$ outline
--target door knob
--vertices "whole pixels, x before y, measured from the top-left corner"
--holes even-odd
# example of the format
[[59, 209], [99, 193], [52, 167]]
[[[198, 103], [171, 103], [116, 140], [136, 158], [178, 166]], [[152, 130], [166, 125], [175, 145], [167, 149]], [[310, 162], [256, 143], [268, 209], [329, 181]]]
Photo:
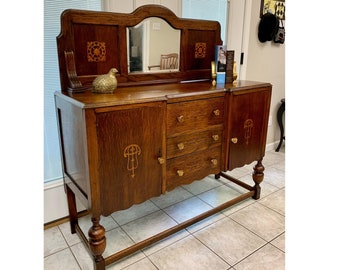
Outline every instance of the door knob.
[[179, 143], [178, 145], [177, 143], [177, 146], [179, 150], [183, 150], [184, 148], [184, 144], [183, 143]]
[[211, 162], [214, 166], [216, 166], [218, 162], [218, 160], [216, 159], [212, 159]]
[[238, 138], [236, 137], [232, 138], [231, 140], [235, 145], [238, 141]]
[[185, 116], [181, 115], [177, 117], [177, 121], [180, 123], [183, 123], [184, 121], [184, 117]]
[[177, 170], [178, 177], [179, 175], [180, 177], [184, 175], [184, 171], [182, 170]]
[[218, 141], [219, 139], [219, 135], [217, 134], [213, 135], [212, 136], [212, 137], [214, 141]]
[[214, 110], [213, 112], [215, 116], [219, 116], [220, 114], [220, 110], [218, 109]]

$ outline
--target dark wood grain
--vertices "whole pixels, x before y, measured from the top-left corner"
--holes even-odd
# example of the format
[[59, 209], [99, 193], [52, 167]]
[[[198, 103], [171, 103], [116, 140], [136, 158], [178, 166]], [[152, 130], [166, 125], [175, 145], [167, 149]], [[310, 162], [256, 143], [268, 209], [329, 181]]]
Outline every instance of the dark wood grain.
[[[171, 234], [249, 197], [259, 199], [265, 170], [262, 161], [265, 154], [266, 140], [272, 86], [268, 83], [245, 81], [237, 81], [236, 85], [232, 84], [212, 86], [210, 79], [210, 67], [215, 45], [221, 44], [220, 27], [218, 22], [177, 18], [169, 9], [152, 5], [139, 8], [131, 14], [74, 10], [66, 10], [61, 17], [61, 34], [57, 37], [61, 85], [61, 91], [55, 92], [55, 97], [65, 188], [67, 194], [72, 233], [78, 233], [92, 256], [95, 270], [104, 270], [106, 265], [164, 238]], [[223, 177], [250, 191], [209, 211], [107, 257], [102, 257], [106, 246], [105, 228], [100, 224], [101, 216], [107, 216], [118, 210], [123, 210], [183, 185], [203, 178], [214, 173], [216, 179]], [[181, 30], [180, 72], [144, 74], [135, 75], [127, 73], [127, 58], [126, 27], [135, 25], [151, 15], [165, 19], [174, 28]], [[91, 90], [91, 83], [94, 78], [112, 65], [118, 67], [118, 88], [111, 94], [94, 94]], [[99, 39], [107, 45], [108, 53], [105, 61], [89, 63], [83, 54], [88, 42]], [[253, 176], [254, 186], [249, 185], [222, 172], [254, 162]], [[78, 224], [76, 197], [81, 201], [91, 216], [92, 224], [87, 237]], [[195, 58], [194, 48], [198, 41], [207, 45], [206, 56], [202, 58]], [[196, 83], [190, 79], [202, 79]]]

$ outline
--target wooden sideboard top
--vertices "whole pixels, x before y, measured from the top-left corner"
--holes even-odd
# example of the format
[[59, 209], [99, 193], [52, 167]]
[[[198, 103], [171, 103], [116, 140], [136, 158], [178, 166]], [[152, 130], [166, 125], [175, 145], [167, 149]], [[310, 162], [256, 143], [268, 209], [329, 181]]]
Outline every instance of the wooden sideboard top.
[[132, 104], [144, 102], [151, 102], [171, 99], [175, 103], [177, 98], [182, 100], [186, 98], [190, 99], [197, 98], [207, 97], [222, 96], [227, 92], [240, 92], [255, 88], [270, 86], [270, 84], [266, 83], [250, 81], [238, 81], [236, 85], [229, 84], [212, 86], [211, 81], [203, 81], [199, 82], [187, 82], [167, 84], [147, 85], [140, 86], [118, 87], [113, 94], [95, 94], [91, 92], [91, 88], [83, 93], [67, 93], [55, 92], [55, 95], [66, 99], [78, 106], [85, 109]]

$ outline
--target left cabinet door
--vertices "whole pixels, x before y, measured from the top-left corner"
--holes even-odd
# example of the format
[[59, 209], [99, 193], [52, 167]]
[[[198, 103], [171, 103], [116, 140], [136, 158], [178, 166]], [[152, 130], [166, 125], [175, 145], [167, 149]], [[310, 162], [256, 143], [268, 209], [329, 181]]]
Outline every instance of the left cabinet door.
[[98, 158], [98, 172], [100, 189], [101, 211], [103, 215], [108, 215], [115, 211], [125, 209], [131, 206], [142, 202], [155, 196], [159, 196], [162, 192], [162, 183], [165, 171], [165, 165], [160, 162], [159, 158], [165, 158], [165, 102], [153, 102], [148, 103], [117, 107], [104, 108], [96, 110], [96, 119]]

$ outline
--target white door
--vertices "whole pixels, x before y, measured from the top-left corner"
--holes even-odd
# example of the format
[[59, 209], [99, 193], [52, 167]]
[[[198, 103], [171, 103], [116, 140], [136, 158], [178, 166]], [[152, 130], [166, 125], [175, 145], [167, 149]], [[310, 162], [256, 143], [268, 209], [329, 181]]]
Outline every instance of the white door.
[[245, 57], [243, 57], [243, 65], [241, 65], [241, 53], [246, 54], [247, 49], [246, 45], [248, 41], [244, 37], [244, 32], [247, 25], [245, 19], [247, 16], [246, 12], [248, 12], [247, 5], [251, 5], [250, 1], [244, 0], [228, 0], [228, 14], [227, 19], [228, 17], [227, 30], [227, 49], [235, 51], [234, 59], [237, 64], [237, 69], [238, 79], [245, 79]]

